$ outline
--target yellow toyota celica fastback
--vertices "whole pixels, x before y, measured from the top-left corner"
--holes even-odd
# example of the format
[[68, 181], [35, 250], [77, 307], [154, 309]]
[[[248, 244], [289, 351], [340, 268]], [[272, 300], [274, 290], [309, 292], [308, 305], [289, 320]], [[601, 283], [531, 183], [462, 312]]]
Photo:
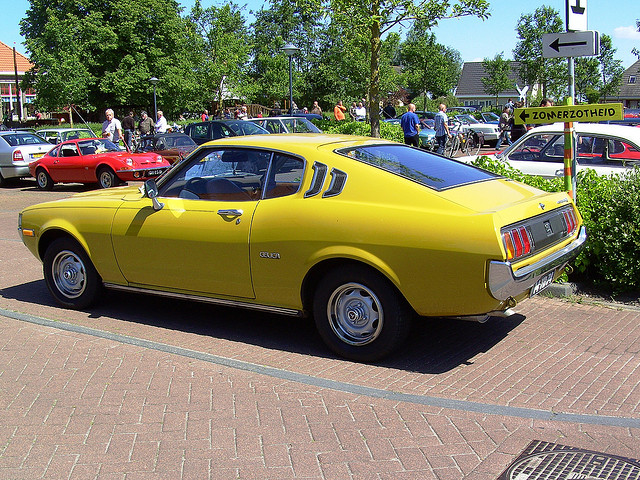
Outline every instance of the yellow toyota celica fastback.
[[579, 253], [587, 237], [575, 205], [566, 193], [547, 193], [463, 163], [397, 143], [362, 137], [311, 134], [249, 136], [218, 140], [202, 146], [156, 181], [150, 180], [140, 187], [127, 187], [77, 194], [73, 197], [28, 207], [20, 214], [19, 227], [25, 245], [42, 261], [47, 287], [58, 302], [67, 308], [82, 309], [94, 302], [103, 287], [203, 301], [298, 316], [311, 314], [323, 340], [334, 352], [353, 360], [372, 361], [389, 354], [405, 340], [413, 317], [454, 317], [485, 321], [489, 316], [507, 315], [518, 302], [545, 289]]

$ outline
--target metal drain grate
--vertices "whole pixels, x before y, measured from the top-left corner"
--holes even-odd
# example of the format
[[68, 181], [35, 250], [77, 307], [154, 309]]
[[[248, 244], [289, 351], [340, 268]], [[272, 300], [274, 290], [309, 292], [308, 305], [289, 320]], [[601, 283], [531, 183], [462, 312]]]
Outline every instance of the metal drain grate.
[[532, 441], [514, 462], [499, 476], [497, 480], [640, 480], [640, 461], [628, 458], [541, 441]]

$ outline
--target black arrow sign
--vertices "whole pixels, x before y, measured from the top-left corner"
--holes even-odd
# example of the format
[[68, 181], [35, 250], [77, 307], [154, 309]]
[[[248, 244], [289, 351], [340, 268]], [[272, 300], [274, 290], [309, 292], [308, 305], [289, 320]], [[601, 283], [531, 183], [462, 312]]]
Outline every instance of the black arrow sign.
[[559, 38], [552, 42], [549, 46], [557, 52], [561, 51], [560, 50], [560, 48], [567, 47], [583, 46], [587, 46], [587, 42], [586, 41], [578, 42], [574, 42], [560, 43], [560, 39]]
[[580, 0], [577, 0], [576, 5], [572, 5], [571, 8], [572, 12], [575, 14], [583, 14], [585, 10], [585, 8], [580, 6]]
[[522, 122], [526, 124], [526, 119], [530, 116], [528, 113], [527, 115], [525, 110], [521, 110], [523, 111], [520, 114], [520, 118], [522, 121]]

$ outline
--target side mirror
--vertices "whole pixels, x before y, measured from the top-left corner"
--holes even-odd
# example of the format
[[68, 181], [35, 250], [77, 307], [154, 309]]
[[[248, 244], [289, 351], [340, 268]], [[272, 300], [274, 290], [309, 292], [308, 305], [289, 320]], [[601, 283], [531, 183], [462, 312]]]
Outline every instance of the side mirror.
[[157, 197], [158, 193], [158, 189], [156, 183], [154, 179], [149, 179], [144, 182], [144, 191], [143, 189], [144, 196], [149, 198], [152, 200], [153, 206], [154, 211], [160, 211], [164, 206], [164, 204], [158, 201]]

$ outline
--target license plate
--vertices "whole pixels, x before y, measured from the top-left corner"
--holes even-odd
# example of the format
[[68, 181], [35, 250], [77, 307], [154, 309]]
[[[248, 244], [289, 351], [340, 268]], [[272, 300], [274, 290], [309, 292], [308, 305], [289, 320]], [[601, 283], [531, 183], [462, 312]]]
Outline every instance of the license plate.
[[37, 154], [32, 154], [30, 155], [32, 159], [37, 159], [42, 157], [43, 155], [44, 157], [44, 153], [35, 153]]
[[164, 170], [162, 169], [156, 169], [152, 170], [148, 170], [147, 172], [147, 176], [157, 176], [163, 173]]
[[550, 271], [538, 279], [531, 289], [530, 292], [530, 297], [535, 296], [547, 287], [553, 282], [555, 271]]

